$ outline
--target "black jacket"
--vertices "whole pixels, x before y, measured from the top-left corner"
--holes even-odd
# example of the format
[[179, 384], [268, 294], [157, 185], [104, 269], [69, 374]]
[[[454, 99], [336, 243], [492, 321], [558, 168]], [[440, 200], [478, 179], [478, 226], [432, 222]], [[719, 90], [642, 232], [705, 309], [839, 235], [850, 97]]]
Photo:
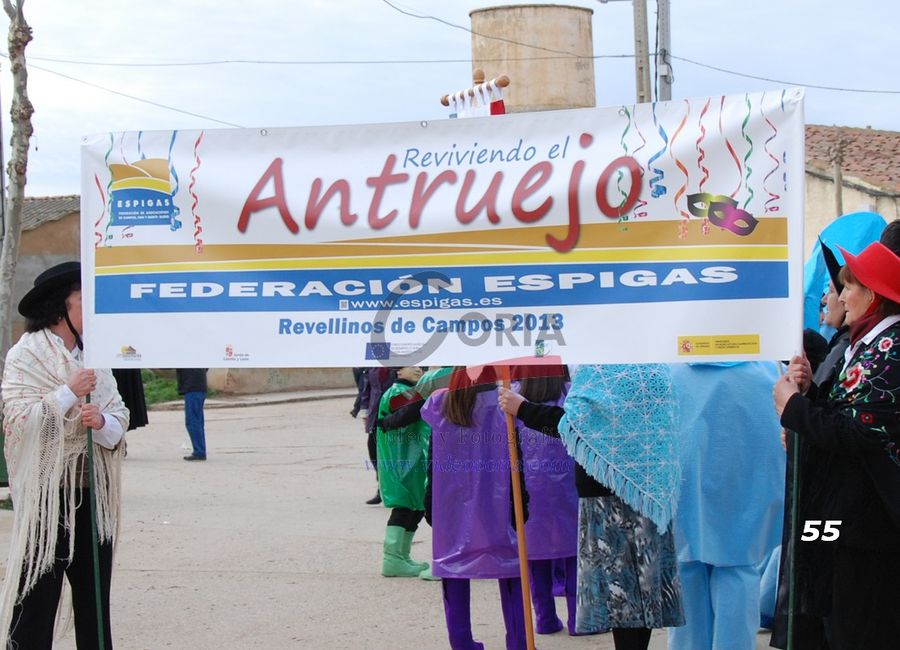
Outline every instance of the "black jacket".
[[805, 465], [807, 485], [813, 484], [817, 490], [808, 492], [809, 500], [799, 504], [811, 508], [810, 519], [842, 520], [838, 543], [864, 549], [900, 552], [900, 455], [897, 450], [900, 439], [900, 365], [896, 358], [900, 343], [900, 322], [880, 333], [869, 345], [862, 345], [847, 365], [847, 369], [833, 380], [838, 384], [814, 385], [806, 396], [798, 394], [788, 399], [781, 417], [782, 426], [798, 433], [804, 443], [810, 445], [813, 457]]
[[176, 369], [177, 389], [179, 396], [189, 392], [201, 392], [206, 393], [208, 389], [207, 382], [207, 369], [202, 368], [198, 369]]

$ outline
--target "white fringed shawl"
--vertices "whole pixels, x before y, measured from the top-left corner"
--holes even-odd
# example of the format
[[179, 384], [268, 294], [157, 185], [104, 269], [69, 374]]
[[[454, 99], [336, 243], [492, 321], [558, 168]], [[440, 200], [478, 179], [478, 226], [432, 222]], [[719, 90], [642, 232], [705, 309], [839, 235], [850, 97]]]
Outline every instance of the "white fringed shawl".
[[[13, 607], [54, 563], [59, 519], [62, 511], [69, 534], [68, 559], [73, 557], [76, 495], [82, 477], [79, 467], [86, 467], [87, 434], [80, 422], [81, 401], [66, 413], [61, 412], [53, 394], [82, 363], [67, 350], [60, 339], [47, 329], [34, 333], [26, 333], [8, 353], [2, 383], [4, 418], [5, 449], [14, 508], [14, 520], [6, 574], [0, 598], [0, 647], [6, 647]], [[109, 542], [117, 536], [120, 502], [120, 455], [95, 444], [94, 451], [97, 523], [99, 540]], [[128, 412], [117, 391], [115, 380], [109, 370], [97, 370], [97, 386], [91, 397], [105, 415], [115, 417], [127, 429]]]

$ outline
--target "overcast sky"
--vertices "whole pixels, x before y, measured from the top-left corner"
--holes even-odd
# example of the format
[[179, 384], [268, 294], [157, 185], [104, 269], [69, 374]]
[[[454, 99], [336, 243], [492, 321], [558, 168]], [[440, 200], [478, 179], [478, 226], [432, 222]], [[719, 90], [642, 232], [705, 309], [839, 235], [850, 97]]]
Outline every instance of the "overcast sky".
[[[30, 97], [36, 109], [27, 190], [29, 197], [79, 193], [79, 147], [81, 136], [100, 132], [217, 128], [225, 123], [246, 127], [300, 126], [442, 119], [448, 116], [438, 97], [468, 85], [471, 79], [471, 33], [436, 20], [405, 15], [382, 0], [185, 0], [154, 2], [135, 0], [27, 0], [24, 11], [35, 37], [27, 49]], [[900, 87], [893, 50], [900, 27], [896, 0], [789, 0], [671, 0], [672, 51], [675, 56], [772, 81], [747, 78], [674, 60], [673, 99], [773, 89], [793, 84], [807, 86], [806, 122], [900, 130]], [[593, 8], [594, 56], [633, 54], [632, 2], [571, 0], [566, 4]], [[598, 106], [634, 103], [634, 65], [632, 59], [598, 58], [595, 63]], [[517, 3], [504, 0], [390, 0], [400, 10], [469, 28], [471, 9]], [[4, 157], [8, 161], [10, 76], [8, 59], [0, 59]], [[227, 60], [261, 62], [159, 67], [145, 64], [211, 62]], [[813, 89], [815, 85], [852, 89], [886, 90], [894, 93], [865, 93]], [[657, 4], [648, 2], [652, 50]], [[107, 92], [98, 86], [139, 98], [144, 102]]]

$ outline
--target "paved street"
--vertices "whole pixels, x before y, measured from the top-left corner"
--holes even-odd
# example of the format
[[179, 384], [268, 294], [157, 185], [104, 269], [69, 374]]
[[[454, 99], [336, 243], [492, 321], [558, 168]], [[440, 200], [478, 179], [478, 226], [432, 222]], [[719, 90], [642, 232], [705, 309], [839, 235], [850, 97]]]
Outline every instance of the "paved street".
[[[362, 503], [374, 492], [374, 473], [365, 470], [365, 442], [361, 421], [349, 418], [350, 397], [317, 401], [264, 403], [238, 408], [209, 408], [206, 413], [209, 461], [189, 464], [181, 460], [187, 440], [180, 411], [151, 411], [151, 425], [128, 434], [128, 456], [124, 463], [124, 517], [113, 577], [113, 634], [118, 650], [334, 648], [414, 649], [447, 647], [439, 583], [412, 579], [387, 579], [380, 577], [381, 543], [388, 511]], [[473, 624], [475, 636], [491, 650], [505, 647], [496, 581], [473, 582]], [[560, 634], [536, 637], [540, 650], [613, 649], [611, 636], [573, 638]], [[416, 559], [430, 559], [430, 529], [424, 523], [412, 552]], [[13, 513], [0, 511], [0, 545], [4, 563]], [[56, 647], [69, 650], [75, 647], [71, 630]], [[650, 647], [665, 648], [665, 633], [659, 632]], [[767, 647], [767, 636], [758, 636], [758, 648]], [[564, 599], [558, 599], [559, 612], [565, 613]]]

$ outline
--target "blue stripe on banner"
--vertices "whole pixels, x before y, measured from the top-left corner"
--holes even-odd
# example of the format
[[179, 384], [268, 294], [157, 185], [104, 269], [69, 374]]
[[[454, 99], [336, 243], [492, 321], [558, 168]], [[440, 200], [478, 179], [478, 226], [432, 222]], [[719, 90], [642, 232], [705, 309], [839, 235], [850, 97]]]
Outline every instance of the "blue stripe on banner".
[[384, 308], [396, 309], [555, 306], [776, 298], [788, 297], [787, 262], [781, 261], [725, 262], [701, 262], [612, 263], [557, 265], [522, 265], [506, 267], [460, 267], [411, 273], [406, 270], [377, 269], [259, 270], [112, 275], [95, 277], [96, 314], [134, 313], [251, 312], [282, 311], [372, 311]]

